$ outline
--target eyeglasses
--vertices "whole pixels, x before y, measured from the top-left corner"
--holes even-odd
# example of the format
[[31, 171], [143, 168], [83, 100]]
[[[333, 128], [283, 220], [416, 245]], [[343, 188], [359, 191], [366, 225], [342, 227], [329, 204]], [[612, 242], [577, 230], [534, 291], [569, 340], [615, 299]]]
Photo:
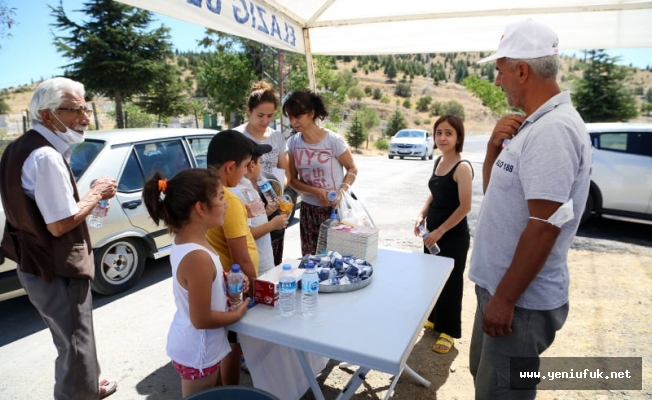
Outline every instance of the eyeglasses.
[[66, 108], [60, 107], [62, 108], [57, 108], [57, 110], [62, 111], [68, 111], [73, 112], [78, 116], [82, 116], [80, 115], [84, 114], [89, 117], [93, 114], [93, 110], [84, 107]]

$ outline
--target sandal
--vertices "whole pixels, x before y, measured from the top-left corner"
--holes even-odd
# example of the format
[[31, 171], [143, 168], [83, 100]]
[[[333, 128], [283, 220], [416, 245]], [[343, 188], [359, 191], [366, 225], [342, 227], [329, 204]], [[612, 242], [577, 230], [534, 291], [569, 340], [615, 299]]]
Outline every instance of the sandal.
[[117, 386], [117, 381], [113, 380], [102, 379], [100, 383], [100, 399], [103, 399], [111, 395], [116, 392]]
[[441, 354], [445, 354], [450, 351], [454, 344], [454, 338], [444, 333], [441, 333], [436, 343], [432, 347], [433, 351]]
[[425, 330], [426, 329], [430, 329], [434, 330], [434, 323], [430, 321], [426, 321], [424, 325]]

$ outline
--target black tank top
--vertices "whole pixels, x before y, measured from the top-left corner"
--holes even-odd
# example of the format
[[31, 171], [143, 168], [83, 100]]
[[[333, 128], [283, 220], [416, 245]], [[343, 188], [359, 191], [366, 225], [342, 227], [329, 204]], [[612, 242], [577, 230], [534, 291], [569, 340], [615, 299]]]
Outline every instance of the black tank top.
[[[451, 216], [454, 211], [458, 208], [460, 204], [459, 200], [458, 185], [453, 178], [456, 169], [460, 163], [464, 162], [471, 163], [466, 160], [459, 161], [446, 175], [438, 176], [434, 173], [441, 159], [441, 156], [436, 161], [432, 174], [428, 183], [428, 186], [433, 198], [428, 210], [427, 217], [427, 226], [428, 230], [432, 231], [436, 229]], [[449, 231], [450, 232], [461, 230], [468, 231], [468, 225], [466, 215], [461, 222]]]

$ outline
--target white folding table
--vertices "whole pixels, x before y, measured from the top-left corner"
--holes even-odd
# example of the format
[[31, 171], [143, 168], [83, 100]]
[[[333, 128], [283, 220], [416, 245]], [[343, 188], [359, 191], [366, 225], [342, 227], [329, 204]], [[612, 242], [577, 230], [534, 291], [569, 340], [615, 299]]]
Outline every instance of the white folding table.
[[[387, 399], [393, 390], [401, 373], [405, 372], [426, 387], [431, 384], [405, 365], [423, 325], [441, 292], [453, 268], [453, 260], [449, 258], [391, 249], [379, 248], [377, 257], [370, 261], [374, 269], [371, 284], [357, 291], [340, 293], [319, 293], [317, 315], [304, 316], [299, 313], [289, 317], [280, 316], [278, 309], [259, 304], [249, 310], [241, 320], [229, 327], [242, 338], [245, 359], [249, 360], [248, 352], [256, 352], [256, 347], [248, 345], [247, 337], [266, 342], [287, 347], [293, 349], [316, 399], [325, 399], [315, 377], [314, 364], [309, 358], [313, 355], [328, 357], [359, 367], [337, 398], [348, 400], [362, 383], [369, 370], [375, 370], [395, 375], [387, 393]], [[297, 294], [297, 310], [300, 311], [300, 290]], [[278, 369], [284, 368], [282, 363], [268, 367]], [[251, 354], [251, 359], [262, 360], [255, 354]], [[264, 390], [256, 384], [256, 377], [252, 371], [254, 385]], [[296, 267], [298, 260], [287, 260]], [[276, 363], [268, 358], [265, 362]]]

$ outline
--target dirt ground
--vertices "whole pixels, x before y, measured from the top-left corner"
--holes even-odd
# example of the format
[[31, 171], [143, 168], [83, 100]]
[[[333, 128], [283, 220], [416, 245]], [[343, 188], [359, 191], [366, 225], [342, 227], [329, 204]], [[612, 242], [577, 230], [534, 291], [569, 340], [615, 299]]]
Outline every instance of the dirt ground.
[[[578, 239], [569, 254], [569, 266], [571, 278], [569, 317], [550, 349], [545, 352], [545, 356], [583, 357], [594, 356], [644, 357], [643, 391], [539, 391], [537, 398], [542, 400], [567, 399], [652, 399], [652, 370], [644, 366], [652, 359], [651, 332], [652, 312], [649, 307], [649, 294], [652, 287], [652, 247], [619, 242], [616, 247], [589, 240]], [[432, 383], [429, 388], [422, 387], [406, 376], [401, 377], [392, 397], [396, 399], [423, 400], [474, 399], [474, 389], [468, 362], [469, 345], [476, 303], [473, 284], [466, 278], [463, 305], [463, 337], [457, 341], [450, 353], [445, 355], [436, 354], [430, 349], [437, 339], [433, 331], [424, 329], [419, 337], [408, 361], [410, 367]], [[333, 399], [353, 373], [355, 369], [340, 369], [337, 362], [331, 361], [318, 379], [327, 399]], [[371, 371], [367, 376], [366, 381], [356, 392], [352, 399], [373, 399], [384, 398], [391, 382], [391, 375]], [[315, 399], [309, 390], [302, 400]]]

